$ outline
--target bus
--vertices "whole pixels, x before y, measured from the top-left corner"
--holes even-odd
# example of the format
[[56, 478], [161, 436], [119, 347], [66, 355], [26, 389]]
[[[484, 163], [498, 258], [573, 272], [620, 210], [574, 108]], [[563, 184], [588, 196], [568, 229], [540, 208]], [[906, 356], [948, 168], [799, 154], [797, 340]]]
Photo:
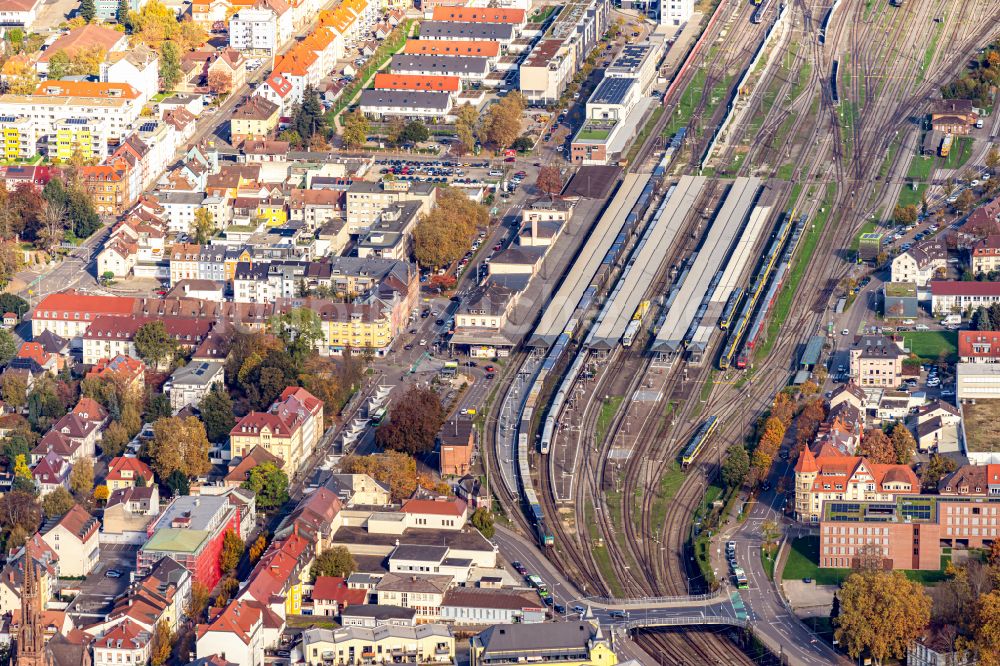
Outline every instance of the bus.
[[386, 416], [387, 412], [386, 408], [383, 407], [378, 409], [372, 414], [371, 419], [371, 425], [374, 427], [379, 427], [383, 422]]
[[737, 566], [734, 570], [734, 577], [736, 581], [738, 589], [748, 589], [748, 580], [746, 575], [743, 569]]

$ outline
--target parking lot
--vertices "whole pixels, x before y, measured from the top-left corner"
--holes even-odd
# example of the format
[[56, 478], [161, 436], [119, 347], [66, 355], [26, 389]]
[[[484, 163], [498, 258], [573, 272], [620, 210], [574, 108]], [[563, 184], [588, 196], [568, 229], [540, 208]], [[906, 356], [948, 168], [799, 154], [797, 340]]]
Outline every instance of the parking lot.
[[[97, 566], [84, 581], [65, 581], [61, 587], [67, 590], [75, 589], [79, 592], [67, 610], [73, 615], [93, 618], [103, 616], [111, 609], [114, 599], [125, 592], [130, 582], [130, 575], [135, 569], [137, 546], [126, 544], [102, 544], [100, 548], [101, 553]], [[107, 575], [109, 570], [120, 573], [117, 577]]]

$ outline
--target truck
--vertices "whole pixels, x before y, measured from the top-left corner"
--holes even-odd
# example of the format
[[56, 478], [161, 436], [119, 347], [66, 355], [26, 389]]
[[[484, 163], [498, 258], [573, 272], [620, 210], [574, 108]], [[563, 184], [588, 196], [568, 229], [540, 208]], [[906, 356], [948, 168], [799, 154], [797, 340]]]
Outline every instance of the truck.
[[962, 320], [960, 315], [956, 314], [952, 314], [946, 316], [942, 321], [943, 326], [956, 326], [960, 325]]

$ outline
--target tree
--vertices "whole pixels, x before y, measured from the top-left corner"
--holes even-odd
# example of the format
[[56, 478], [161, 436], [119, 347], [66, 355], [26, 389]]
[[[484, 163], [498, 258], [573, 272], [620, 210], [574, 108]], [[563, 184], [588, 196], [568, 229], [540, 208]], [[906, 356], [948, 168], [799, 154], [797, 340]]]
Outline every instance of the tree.
[[897, 205], [893, 211], [893, 219], [897, 225], [907, 225], [915, 223], [918, 217], [919, 212], [915, 205]]
[[225, 439], [236, 424], [232, 401], [228, 392], [224, 387], [217, 385], [212, 388], [199, 405], [199, 410], [202, 422], [205, 424], [206, 434], [210, 442], [220, 442]]
[[1000, 165], [1000, 150], [998, 150], [996, 146], [992, 146], [985, 157], [984, 163], [991, 172], [991, 174], [996, 172], [997, 166]]
[[8, 293], [4, 293], [0, 295], [0, 311], [5, 312], [12, 312], [22, 317], [30, 308], [29, 302], [14, 294]]
[[473, 513], [471, 517], [471, 521], [474, 527], [487, 539], [492, 539], [495, 533], [494, 520], [492, 513], [483, 507], [479, 507]]
[[920, 584], [909, 580], [899, 571], [868, 571], [853, 574], [844, 582], [840, 591], [840, 613], [836, 620], [835, 636], [840, 645], [845, 645], [850, 656], [856, 660], [864, 651], [868, 650], [877, 665], [890, 658], [902, 658], [906, 653], [907, 646], [920, 635], [930, 621], [931, 600]]
[[488, 140], [493, 143], [497, 150], [501, 150], [511, 145], [521, 133], [521, 126], [523, 114], [526, 106], [523, 96], [516, 93], [511, 93], [490, 107], [483, 121], [483, 126]]
[[320, 576], [347, 577], [358, 567], [353, 556], [345, 546], [335, 546], [322, 552], [315, 559], [310, 571], [310, 577], [313, 583]]
[[195, 238], [195, 243], [200, 244], [207, 244], [209, 240], [215, 233], [215, 224], [214, 217], [208, 209], [204, 208], [198, 208], [195, 212], [193, 227]]
[[[328, 122], [320, 100], [318, 91], [311, 86], [307, 86], [303, 93], [302, 102], [296, 106], [293, 112], [291, 126], [297, 133], [303, 142], [308, 144], [314, 136], [320, 135], [325, 138], [329, 131]], [[367, 126], [363, 133], [367, 136]]]
[[416, 462], [414, 458], [406, 454], [394, 451], [387, 451], [381, 454], [362, 456], [353, 455], [345, 457], [341, 464], [342, 473], [355, 474], [367, 474], [390, 489], [391, 498], [394, 502], [398, 502], [411, 496], [417, 488], [417, 481]]
[[165, 483], [167, 487], [171, 489], [174, 496], [190, 495], [190, 482], [187, 476], [179, 469], [174, 469], [167, 477]]
[[233, 82], [231, 73], [220, 69], [216, 69], [209, 72], [207, 79], [209, 89], [215, 94], [220, 95], [229, 94], [232, 89]]
[[559, 194], [562, 190], [563, 186], [562, 177], [559, 168], [553, 165], [547, 165], [540, 168], [536, 183], [536, 187], [542, 192], [551, 196]]
[[969, 211], [975, 204], [976, 198], [971, 189], [964, 189], [959, 195], [955, 205], [958, 210], [964, 213]]
[[522, 135], [515, 140], [511, 146], [515, 150], [523, 153], [529, 151], [533, 148], [534, 144], [531, 138], [525, 135]]
[[265, 510], [278, 508], [285, 504], [289, 499], [287, 474], [272, 462], [266, 462], [251, 469], [243, 486], [256, 494], [256, 502], [258, 507]]
[[322, 322], [316, 311], [306, 307], [297, 307], [272, 317], [269, 323], [271, 330], [285, 345], [296, 364], [301, 363], [305, 358], [324, 339]]
[[416, 144], [427, 141], [430, 135], [426, 126], [420, 121], [415, 120], [406, 124], [406, 125], [401, 135], [402, 141]]
[[148, 322], [140, 326], [136, 332], [134, 339], [134, 344], [137, 354], [150, 366], [154, 368], [159, 367], [161, 361], [171, 361], [177, 349], [177, 343], [168, 333], [163, 322], [158, 320]]
[[745, 447], [741, 444], [733, 444], [728, 448], [726, 457], [721, 470], [723, 481], [728, 489], [737, 488], [741, 486], [745, 480], [750, 470], [750, 460]]
[[37, 88], [39, 80], [34, 64], [26, 58], [20, 57], [15, 57], [10, 60], [5, 67], [9, 72], [8, 81], [9, 93], [20, 95], [31, 95]]
[[[100, 504], [106, 503], [109, 498], [111, 493], [107, 485], [102, 484], [95, 487], [93, 495], [94, 500]], [[139, 481], [144, 481], [141, 476], [137, 481], [136, 485], [139, 486]]]
[[189, 601], [186, 610], [185, 608], [186, 615], [196, 621], [208, 607], [211, 594], [211, 590], [203, 583], [196, 581], [191, 584], [191, 592]]
[[400, 116], [390, 116], [386, 130], [386, 135], [389, 143], [395, 146], [400, 145], [403, 141], [403, 135], [406, 128], [406, 121]]
[[880, 429], [872, 428], [865, 433], [863, 440], [857, 451], [858, 455], [868, 458], [870, 462], [878, 464], [890, 464], [895, 463], [897, 458], [895, 449], [892, 442], [885, 432]]
[[158, 393], [149, 398], [144, 420], [147, 422], [155, 422], [162, 418], [170, 417], [173, 413], [169, 397], [166, 394]]
[[163, 42], [160, 49], [159, 68], [159, 76], [162, 89], [168, 91], [173, 89], [181, 78], [180, 55], [176, 45], [173, 41], [168, 40]]
[[119, 422], [115, 421], [108, 425], [101, 440], [100, 444], [103, 455], [110, 457], [115, 457], [121, 455], [130, 439], [123, 426]]
[[0, 329], [0, 364], [5, 365], [17, 354], [17, 343], [14, 339], [13, 335], [6, 329]]
[[438, 189], [438, 204], [431, 212], [420, 219], [414, 231], [414, 255], [421, 264], [432, 267], [439, 267], [453, 262], [464, 254], [478, 228], [487, 226], [489, 219], [489, 213], [486, 207], [471, 200], [462, 192], [454, 188], [446, 187]]
[[361, 146], [366, 142], [369, 131], [369, 123], [367, 119], [358, 109], [347, 115], [344, 120], [343, 140], [345, 145], [350, 148], [357, 148]]
[[229, 573], [233, 573], [238, 565], [244, 549], [244, 543], [238, 534], [234, 530], [230, 529], [224, 533], [222, 548], [220, 554], [219, 563], [220, 569], [224, 572]]
[[174, 471], [179, 472], [189, 479], [208, 472], [211, 467], [209, 459], [209, 445], [204, 426], [196, 417], [190, 416], [186, 418], [176, 417], [163, 418], [153, 424], [153, 439], [147, 443], [147, 454], [157, 475], [161, 478], [169, 478]]
[[[42, 511], [35, 499], [33, 494], [15, 489], [0, 497], [0, 526], [9, 531], [19, 527], [26, 535], [35, 533], [41, 523]], [[12, 545], [8, 542], [8, 546]]]
[[49, 57], [49, 65], [46, 76], [50, 80], [59, 80], [69, 75], [72, 64], [68, 55], [64, 50], [58, 49]]
[[383, 448], [415, 455], [433, 450], [437, 434], [444, 422], [446, 414], [436, 393], [431, 389], [412, 386], [400, 401], [394, 402], [389, 413], [389, 422], [376, 430], [376, 442]]
[[156, 625], [152, 641], [151, 653], [150, 657], [152, 666], [163, 666], [170, 657], [172, 650], [174, 637], [169, 625], [165, 619], [161, 619]]
[[70, 474], [69, 479], [70, 488], [77, 497], [90, 497], [94, 484], [94, 470], [92, 458], [87, 457], [82, 457], [73, 464]]
[[901, 464], [909, 464], [913, 457], [917, 448], [915, 439], [906, 426], [902, 422], [897, 422], [893, 428], [891, 439], [895, 457], [894, 462]]
[[66, 488], [59, 486], [56, 489], [48, 493], [42, 500], [42, 508], [46, 518], [52, 518], [64, 515], [70, 511], [76, 503], [73, 497]]
[[125, 27], [126, 32], [131, 32], [132, 27], [129, 18], [130, 7], [129, 6], [129, 0], [119, 0], [119, 1], [116, 11], [115, 19], [117, 23]]
[[21, 410], [27, 403], [27, 383], [25, 378], [22, 373], [6, 372], [0, 380], [0, 393], [7, 404], [15, 410]]
[[[921, 479], [922, 487], [927, 491], [935, 491], [940, 480], [957, 469], [957, 463], [949, 457], [943, 456], [936, 454], [932, 454], [927, 464], [923, 469]], [[1000, 541], [995, 541], [996, 544], [1000, 544]]]

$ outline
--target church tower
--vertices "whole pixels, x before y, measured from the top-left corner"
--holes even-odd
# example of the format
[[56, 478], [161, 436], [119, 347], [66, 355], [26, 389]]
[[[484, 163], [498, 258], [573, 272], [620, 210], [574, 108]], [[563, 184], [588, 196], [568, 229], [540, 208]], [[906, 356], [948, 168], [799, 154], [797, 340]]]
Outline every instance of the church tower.
[[15, 666], [51, 666], [51, 660], [46, 649], [42, 616], [42, 601], [40, 593], [40, 576], [34, 560], [25, 548], [25, 566], [21, 596], [21, 621], [17, 633], [15, 657], [13, 662]]

